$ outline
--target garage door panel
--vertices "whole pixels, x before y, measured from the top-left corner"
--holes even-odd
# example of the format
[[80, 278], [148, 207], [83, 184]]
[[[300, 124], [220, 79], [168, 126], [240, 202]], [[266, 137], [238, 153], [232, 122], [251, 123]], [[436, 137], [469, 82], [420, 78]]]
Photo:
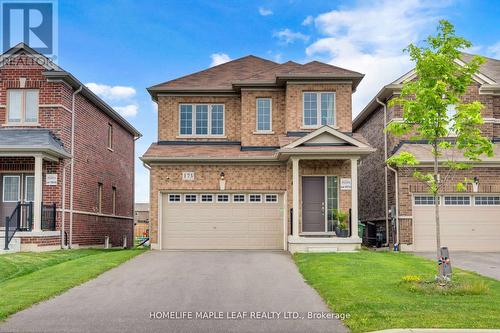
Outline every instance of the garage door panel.
[[277, 203], [239, 203], [227, 202], [221, 203], [217, 202], [209, 203], [191, 203], [181, 202], [169, 203], [165, 194], [163, 201], [162, 224], [162, 241], [164, 249], [283, 249], [283, 216], [282, 195]]

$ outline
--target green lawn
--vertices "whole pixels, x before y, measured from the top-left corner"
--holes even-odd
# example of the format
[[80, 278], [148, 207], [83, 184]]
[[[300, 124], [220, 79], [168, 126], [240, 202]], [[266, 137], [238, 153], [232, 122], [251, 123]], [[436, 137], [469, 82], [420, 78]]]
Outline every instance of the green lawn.
[[427, 279], [435, 277], [435, 265], [432, 261], [404, 253], [362, 251], [357, 253], [294, 254], [294, 259], [306, 281], [318, 292], [333, 311], [351, 315], [344, 323], [354, 332], [362, 332], [393, 328], [500, 328], [500, 282], [477, 274], [454, 269], [455, 281], [485, 282], [490, 288], [484, 295], [429, 295], [416, 291], [412, 291], [401, 281], [404, 275], [420, 275]]
[[33, 304], [54, 296], [91, 279], [108, 270], [119, 265], [135, 256], [144, 252], [143, 250], [115, 250], [84, 249], [80, 250], [65, 250], [42, 253], [21, 253], [9, 254], [0, 256], [0, 321], [12, 314], [28, 307]]

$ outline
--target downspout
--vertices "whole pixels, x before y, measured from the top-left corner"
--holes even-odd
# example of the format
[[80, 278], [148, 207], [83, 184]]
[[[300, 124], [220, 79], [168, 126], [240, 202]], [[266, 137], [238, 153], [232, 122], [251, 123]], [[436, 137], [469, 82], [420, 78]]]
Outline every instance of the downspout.
[[64, 240], [65, 242], [65, 225], [66, 205], [66, 170], [67, 164], [65, 159], [64, 162], [62, 170], [62, 200], [61, 221], [61, 248], [64, 249], [65, 247]]
[[395, 175], [395, 210], [396, 230], [396, 238], [394, 243], [395, 245], [397, 244], [399, 249], [399, 234], [400, 236], [399, 229], [399, 186], [398, 171], [395, 169], [389, 166], [387, 166], [389, 170], [391, 170]]
[[75, 133], [75, 117], [76, 119], [75, 105], [76, 95], [82, 91], [83, 87], [82, 84], [72, 95], [72, 115], [71, 138], [71, 153], [70, 176], [70, 205], [69, 228], [69, 245], [68, 243], [69, 248], [72, 248], [73, 224], [74, 197], [74, 162], [75, 158], [74, 155]]
[[388, 166], [386, 162], [388, 158], [387, 132], [385, 131], [387, 127], [387, 105], [384, 103], [377, 97], [375, 101], [383, 107], [384, 115], [384, 168], [385, 190], [385, 222], [386, 238], [386, 242], [385, 246], [389, 244], [389, 212], [388, 189]]

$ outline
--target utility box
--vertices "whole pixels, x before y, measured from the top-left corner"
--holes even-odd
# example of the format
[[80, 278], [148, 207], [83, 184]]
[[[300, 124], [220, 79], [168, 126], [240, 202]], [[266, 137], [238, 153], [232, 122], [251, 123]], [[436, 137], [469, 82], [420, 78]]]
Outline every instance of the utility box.
[[448, 279], [451, 278], [452, 272], [451, 261], [449, 255], [449, 251], [447, 247], [441, 247], [440, 252], [440, 256], [438, 259], [439, 271], [441, 276], [443, 276]]

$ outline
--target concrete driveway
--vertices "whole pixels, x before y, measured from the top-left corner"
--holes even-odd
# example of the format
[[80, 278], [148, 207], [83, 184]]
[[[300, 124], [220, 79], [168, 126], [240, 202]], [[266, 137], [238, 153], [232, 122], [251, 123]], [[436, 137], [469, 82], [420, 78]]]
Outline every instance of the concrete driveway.
[[[307, 319], [307, 311], [319, 315], [332, 315], [318, 294], [305, 283], [289, 255], [283, 252], [234, 251], [230, 252], [149, 252], [135, 258], [95, 279], [52, 299], [15, 314], [0, 326], [0, 332], [348, 332], [338, 319]], [[213, 319], [186, 319], [190, 315], [195, 317], [196, 313]], [[179, 317], [183, 315], [185, 319], [166, 319], [169, 315]], [[295, 319], [284, 319], [285, 315], [299, 318]]]
[[[450, 255], [452, 266], [479, 273], [479, 274], [500, 280], [500, 253], [486, 253], [464, 252], [455, 252], [451, 251]], [[435, 261], [436, 255], [434, 252], [423, 252], [414, 254], [424, 256]]]

